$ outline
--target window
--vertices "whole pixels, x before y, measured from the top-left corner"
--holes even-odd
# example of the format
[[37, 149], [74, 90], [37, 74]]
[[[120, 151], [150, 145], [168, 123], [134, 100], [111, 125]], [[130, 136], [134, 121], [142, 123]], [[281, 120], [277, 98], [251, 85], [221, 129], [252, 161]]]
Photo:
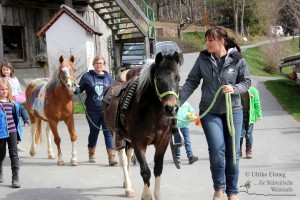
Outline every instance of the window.
[[24, 41], [24, 31], [22, 27], [8, 26], [4, 26], [2, 27], [3, 35], [4, 60], [7, 61], [23, 61], [25, 60]]

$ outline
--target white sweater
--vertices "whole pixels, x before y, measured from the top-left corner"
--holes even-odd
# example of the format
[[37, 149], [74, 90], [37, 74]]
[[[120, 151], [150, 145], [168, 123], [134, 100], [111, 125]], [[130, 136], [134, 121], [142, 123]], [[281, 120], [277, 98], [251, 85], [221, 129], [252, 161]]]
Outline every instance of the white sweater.
[[12, 88], [12, 96], [19, 95], [17, 94], [23, 93], [21, 89], [20, 84], [17, 78], [18, 77], [11, 77], [13, 78], [9, 77], [6, 77], [6, 78], [9, 82]]

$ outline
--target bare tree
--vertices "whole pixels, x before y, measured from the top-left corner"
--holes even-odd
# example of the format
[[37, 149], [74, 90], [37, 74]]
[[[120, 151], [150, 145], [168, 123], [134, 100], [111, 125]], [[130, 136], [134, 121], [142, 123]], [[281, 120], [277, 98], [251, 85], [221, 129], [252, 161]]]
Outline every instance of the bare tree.
[[234, 23], [234, 30], [237, 35], [238, 33], [238, 24], [239, 8], [239, 0], [232, 0], [233, 15]]
[[[298, 32], [300, 31], [300, 1], [298, 0], [286, 0], [286, 3], [288, 10], [293, 17], [292, 21], [293, 20], [295, 20], [296, 24], [297, 24]], [[300, 49], [300, 36], [299, 38], [299, 51]]]
[[241, 9], [241, 13], [240, 28], [240, 34], [243, 36], [245, 36], [244, 29], [244, 16], [245, 4], [245, 0], [242, 0]]
[[162, 0], [164, 1], [160, 0], [151, 0], [150, 3], [153, 3], [155, 5], [156, 9], [156, 17], [159, 22], [160, 18], [160, 9], [165, 6], [168, 6], [170, 4], [171, 0]]

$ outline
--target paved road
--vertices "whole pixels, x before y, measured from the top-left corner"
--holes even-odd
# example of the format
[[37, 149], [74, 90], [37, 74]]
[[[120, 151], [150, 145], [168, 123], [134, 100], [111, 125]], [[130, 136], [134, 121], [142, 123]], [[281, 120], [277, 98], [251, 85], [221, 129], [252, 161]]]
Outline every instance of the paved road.
[[[65, 125], [61, 123], [59, 127], [62, 139], [62, 149], [66, 166], [56, 166], [56, 160], [47, 160], [46, 145], [40, 146], [36, 157], [30, 157], [28, 151], [20, 153], [20, 159], [21, 169], [20, 176], [22, 187], [18, 189], [11, 189], [11, 178], [10, 161], [8, 156], [4, 163], [4, 183], [0, 184], [0, 200], [108, 200], [125, 199], [122, 185], [122, 171], [118, 166], [109, 167], [102, 136], [100, 137], [96, 153], [98, 162], [94, 164], [88, 163], [87, 146], [88, 126], [84, 116], [77, 115], [75, 124], [78, 137], [77, 149], [79, 165], [75, 167], [70, 166], [71, 145]], [[242, 200], [295, 200], [300, 199], [300, 161], [299, 157], [300, 153], [299, 143], [300, 139], [300, 124], [284, 111], [274, 98], [266, 89], [264, 83], [265, 77], [253, 77], [253, 83], [260, 91], [263, 110], [263, 120], [255, 125], [254, 132], [254, 140], [253, 159], [249, 160], [242, 158], [240, 162], [240, 176], [239, 185], [241, 191], [239, 195]], [[161, 187], [163, 200], [211, 200], [213, 191], [209, 166], [207, 146], [202, 129], [192, 124], [190, 128], [192, 147], [195, 155], [199, 156], [199, 161], [190, 166], [184, 156], [185, 150], [182, 151], [182, 158], [181, 169], [177, 170], [172, 162], [170, 149], [167, 149]], [[140, 199], [143, 187], [142, 179], [139, 174], [139, 165], [135, 165], [132, 170], [133, 184], [136, 194], [133, 200]], [[181, 69], [182, 82], [184, 81], [190, 68], [196, 59], [197, 53], [185, 54], [185, 64]], [[29, 150], [30, 146], [30, 127], [25, 127], [22, 146]], [[152, 170], [153, 167], [153, 147], [150, 146], [147, 153], [148, 162]], [[189, 100], [196, 109], [200, 93], [195, 92]], [[152, 180], [152, 190], [154, 185]]]

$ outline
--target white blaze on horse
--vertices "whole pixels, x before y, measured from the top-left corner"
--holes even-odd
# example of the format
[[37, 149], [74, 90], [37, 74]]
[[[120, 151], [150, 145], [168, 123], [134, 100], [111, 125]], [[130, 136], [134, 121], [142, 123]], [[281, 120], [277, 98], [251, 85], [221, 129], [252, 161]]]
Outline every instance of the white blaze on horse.
[[48, 147], [48, 158], [55, 159], [51, 145], [51, 130], [54, 137], [54, 141], [57, 147], [58, 153], [58, 165], [63, 165], [64, 163], [60, 143], [61, 143], [61, 139], [59, 135], [57, 126], [60, 121], [64, 121], [67, 126], [70, 136], [72, 144], [72, 151], [71, 164], [76, 167], [77, 163], [77, 159], [76, 144], [77, 136], [75, 132], [73, 110], [74, 106], [73, 95], [76, 86], [75, 79], [76, 80], [74, 62], [74, 57], [71, 55], [69, 60], [65, 60], [61, 55], [59, 61], [60, 65], [56, 70], [51, 79], [44, 78], [36, 79], [30, 82], [25, 91], [26, 99], [26, 105], [31, 124], [31, 130], [32, 142], [30, 152], [31, 157], [36, 155], [36, 148], [39, 141], [42, 141], [41, 133], [42, 121], [47, 121], [46, 132]]

